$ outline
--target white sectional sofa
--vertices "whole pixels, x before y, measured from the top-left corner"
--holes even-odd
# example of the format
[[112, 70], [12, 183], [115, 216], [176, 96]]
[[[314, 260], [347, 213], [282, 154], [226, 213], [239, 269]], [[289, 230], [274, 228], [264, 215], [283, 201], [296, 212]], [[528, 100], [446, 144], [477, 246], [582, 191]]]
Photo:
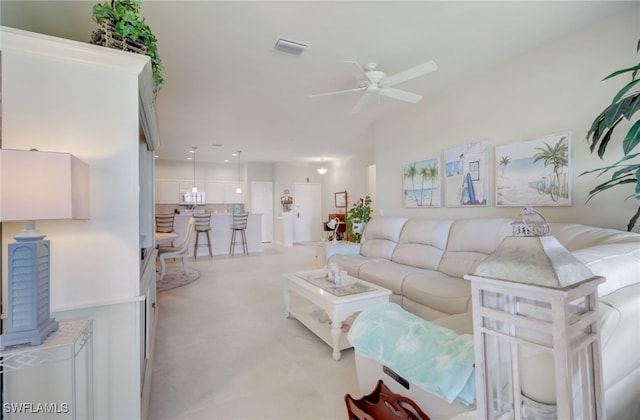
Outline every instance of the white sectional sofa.
[[[470, 283], [463, 279], [464, 274], [472, 273], [477, 265], [496, 249], [505, 236], [511, 235], [513, 220], [501, 218], [448, 220], [390, 217], [376, 217], [368, 223], [363, 234], [361, 243], [325, 247], [326, 262], [339, 264], [352, 276], [386, 287], [392, 291], [391, 300], [409, 312], [460, 333], [472, 333]], [[573, 224], [550, 224], [551, 232], [567, 250], [588, 266], [594, 274], [606, 277], [606, 282], [599, 286], [605, 401], [608, 419], [640, 419], [640, 234]], [[434, 405], [434, 410], [423, 407], [432, 418], [445, 418], [473, 408], [454, 404], [449, 406], [429, 398], [424, 404]], [[358, 368], [369, 369], [370, 361], [360, 362]], [[371, 376], [371, 372], [359, 372], [359, 378]]]

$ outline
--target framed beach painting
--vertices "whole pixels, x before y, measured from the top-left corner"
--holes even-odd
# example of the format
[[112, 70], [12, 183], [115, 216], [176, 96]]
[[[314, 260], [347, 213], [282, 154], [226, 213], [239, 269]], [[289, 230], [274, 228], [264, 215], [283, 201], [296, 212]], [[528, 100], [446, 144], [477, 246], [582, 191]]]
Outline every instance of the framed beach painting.
[[450, 207], [481, 206], [489, 206], [491, 193], [489, 167], [489, 144], [488, 140], [483, 140], [445, 149], [444, 156], [444, 198], [445, 206]]
[[441, 192], [440, 163], [439, 158], [433, 158], [403, 165], [403, 206], [410, 208], [441, 207]]
[[526, 141], [495, 147], [496, 181], [496, 205], [508, 207], [539, 206], [572, 206], [572, 195], [571, 132], [564, 132]]

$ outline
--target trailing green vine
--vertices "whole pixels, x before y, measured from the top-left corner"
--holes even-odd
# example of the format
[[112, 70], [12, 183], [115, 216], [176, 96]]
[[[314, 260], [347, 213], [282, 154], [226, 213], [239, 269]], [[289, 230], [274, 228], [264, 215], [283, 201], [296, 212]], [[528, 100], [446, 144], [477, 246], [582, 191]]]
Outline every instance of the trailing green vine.
[[[163, 67], [157, 46], [157, 39], [144, 19], [140, 14], [141, 5], [139, 0], [111, 0], [93, 5], [93, 20], [102, 27], [92, 33], [91, 43], [145, 54], [151, 58], [154, 92], [156, 95], [164, 83]], [[110, 31], [113, 31], [113, 39]]]

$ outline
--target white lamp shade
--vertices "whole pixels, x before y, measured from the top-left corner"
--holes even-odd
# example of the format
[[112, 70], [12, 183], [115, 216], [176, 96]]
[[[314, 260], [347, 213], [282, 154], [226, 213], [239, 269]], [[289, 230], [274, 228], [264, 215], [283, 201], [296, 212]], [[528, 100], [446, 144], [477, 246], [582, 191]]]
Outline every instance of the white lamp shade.
[[0, 149], [0, 221], [10, 221], [72, 219], [88, 219], [90, 214], [89, 187], [89, 166], [69, 153]]

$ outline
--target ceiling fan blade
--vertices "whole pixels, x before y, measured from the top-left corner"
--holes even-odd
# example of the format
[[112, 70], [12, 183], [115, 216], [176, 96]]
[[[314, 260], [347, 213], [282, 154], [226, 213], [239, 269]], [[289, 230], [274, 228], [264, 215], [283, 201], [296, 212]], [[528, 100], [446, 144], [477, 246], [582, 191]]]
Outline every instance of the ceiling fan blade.
[[384, 88], [379, 90], [379, 95], [385, 96], [411, 103], [415, 103], [419, 102], [422, 98], [422, 96], [414, 93], [408, 92], [394, 88]]
[[356, 61], [344, 61], [344, 63], [353, 64], [357, 67], [360, 73], [365, 76], [365, 77], [368, 81], [367, 75], [362, 66]]
[[434, 61], [430, 61], [401, 72], [395, 74], [386, 78], [382, 83], [386, 86], [392, 86], [403, 82], [429, 73], [439, 69]]
[[360, 98], [354, 107], [352, 111], [352, 113], [357, 113], [361, 111], [368, 102], [371, 96], [371, 93], [367, 92], [365, 92]]
[[357, 92], [361, 91], [366, 90], [366, 87], [361, 87], [359, 88], [351, 89], [347, 90], [331, 92], [318, 94], [314, 94], [309, 96], [310, 98], [317, 97], [333, 95], [349, 93]]

